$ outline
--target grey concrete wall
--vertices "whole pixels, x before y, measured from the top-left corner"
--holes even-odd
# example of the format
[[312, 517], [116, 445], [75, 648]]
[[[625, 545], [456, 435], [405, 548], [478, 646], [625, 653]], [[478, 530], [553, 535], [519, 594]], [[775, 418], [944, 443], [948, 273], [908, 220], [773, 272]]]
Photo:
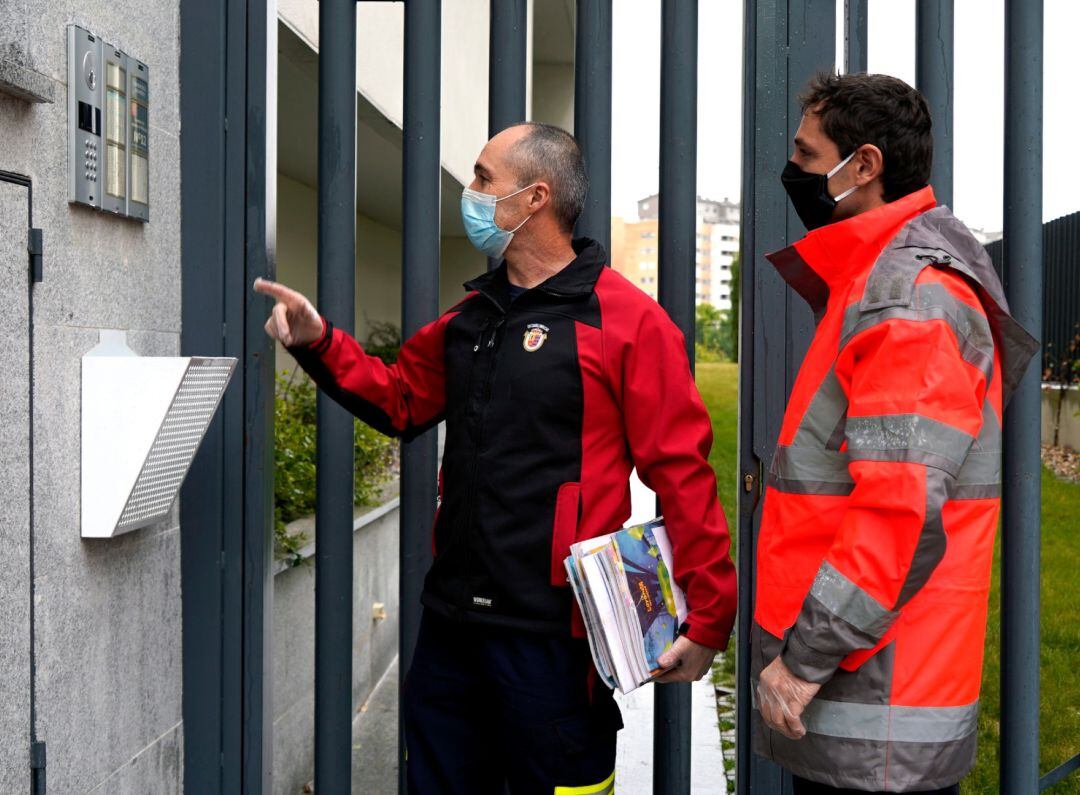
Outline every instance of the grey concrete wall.
[[[0, 49], [51, 81], [55, 103], [32, 105], [0, 94], [0, 168], [29, 175], [34, 180], [35, 225], [44, 229], [45, 281], [34, 289], [36, 628], [38, 735], [47, 742], [49, 792], [158, 794], [181, 792], [182, 761], [179, 519], [176, 509], [165, 521], [113, 540], [88, 542], [80, 539], [80, 357], [98, 342], [98, 328], [128, 329], [129, 344], [140, 355], [177, 355], [180, 329], [178, 43], [178, 4], [169, 0], [129, 4], [78, 3], [73, 0], [17, 0], [0, 4]], [[151, 65], [150, 157], [151, 222], [147, 226], [67, 204], [66, 25], [77, 23]], [[0, 524], [16, 538], [4, 538], [5, 576], [0, 601], [0, 678], [17, 695], [27, 691], [28, 650], [8, 641], [25, 632], [29, 590], [18, 579], [25, 578], [25, 532], [18, 531], [20, 516]], [[23, 715], [23, 701], [0, 709], [0, 792], [23, 792], [22, 777], [10, 788], [5, 766], [17, 759], [24, 774], [29, 717]], [[25, 461], [27, 442], [18, 438], [27, 410], [19, 399], [17, 360], [4, 361], [5, 378], [16, 372], [0, 400], [0, 429]], [[25, 284], [15, 276], [3, 286], [4, 354], [27, 347], [26, 322], [10, 314], [8, 285]], [[26, 479], [5, 461], [0, 468], [0, 505], [16, 513], [26, 492]], [[6, 723], [18, 712], [12, 732]]]
[[0, 374], [0, 405], [4, 420], [0, 424], [0, 539], [0, 547], [5, 550], [5, 569], [0, 581], [0, 653], [0, 792], [26, 792], [29, 784], [28, 755], [28, 733], [30, 713], [30, 625], [28, 448], [29, 426], [29, 351], [27, 341], [28, 304], [26, 266], [27, 188], [0, 182]]
[[[299, 795], [304, 784], [313, 778], [314, 742], [314, 561], [278, 572], [274, 580], [274, 795]], [[353, 666], [353, 709], [360, 709], [397, 654], [398, 624], [398, 531], [399, 511], [395, 508], [364, 525], [354, 533]], [[377, 602], [385, 604], [387, 618], [379, 621], [372, 619], [372, 605]], [[300, 520], [292, 527], [302, 527], [311, 537], [313, 533], [312, 520]], [[366, 508], [364, 514], [378, 513]]]

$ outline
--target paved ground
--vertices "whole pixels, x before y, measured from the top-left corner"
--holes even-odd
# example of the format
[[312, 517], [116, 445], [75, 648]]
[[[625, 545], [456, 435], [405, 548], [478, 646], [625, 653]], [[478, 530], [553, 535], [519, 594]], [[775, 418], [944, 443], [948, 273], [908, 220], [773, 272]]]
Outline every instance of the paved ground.
[[[354, 795], [396, 795], [397, 767], [397, 712], [398, 668], [395, 662], [354, 722], [352, 789]], [[619, 699], [626, 728], [620, 733], [616, 777], [616, 790], [619, 795], [651, 795], [652, 777], [653, 687], [647, 686]], [[696, 795], [718, 795], [726, 792], [713, 686], [706, 681], [693, 684], [692, 717], [692, 792]]]

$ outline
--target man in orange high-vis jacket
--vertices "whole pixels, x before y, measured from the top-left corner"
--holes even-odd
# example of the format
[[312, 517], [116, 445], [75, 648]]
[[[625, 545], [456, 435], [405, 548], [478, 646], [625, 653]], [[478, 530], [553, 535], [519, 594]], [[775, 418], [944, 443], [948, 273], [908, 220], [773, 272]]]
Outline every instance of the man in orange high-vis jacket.
[[1010, 316], [1001, 286], [982, 247], [927, 186], [932, 156], [931, 122], [924, 98], [900, 80], [878, 74], [816, 77], [803, 97], [803, 118], [782, 180], [809, 233], [797, 243], [768, 257], [787, 282], [813, 307], [817, 328], [790, 397], [769, 475], [758, 545], [755, 618], [751, 642], [755, 751], [795, 774], [795, 792], [958, 792], [958, 783], [973, 766], [991, 560], [999, 509], [1002, 408], [1038, 346]]

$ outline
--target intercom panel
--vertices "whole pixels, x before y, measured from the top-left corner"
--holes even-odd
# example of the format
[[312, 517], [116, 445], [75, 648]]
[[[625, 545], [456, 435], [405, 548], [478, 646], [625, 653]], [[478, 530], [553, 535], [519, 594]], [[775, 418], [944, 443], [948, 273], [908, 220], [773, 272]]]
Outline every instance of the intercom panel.
[[129, 185], [127, 214], [132, 218], [144, 221], [149, 221], [149, 69], [146, 64], [128, 56], [128, 98], [130, 110], [129, 117], [128, 155], [129, 161], [128, 175]]
[[102, 46], [100, 40], [85, 29], [73, 25], [68, 27], [68, 98], [69, 138], [68, 166], [69, 170], [69, 201], [96, 207], [101, 207], [101, 191], [102, 125]]
[[109, 44], [102, 41], [102, 52], [104, 76], [103, 86], [104, 128], [102, 158], [102, 186], [100, 206], [102, 210], [121, 215], [127, 214], [128, 176], [127, 149], [128, 131], [128, 72], [126, 55]]

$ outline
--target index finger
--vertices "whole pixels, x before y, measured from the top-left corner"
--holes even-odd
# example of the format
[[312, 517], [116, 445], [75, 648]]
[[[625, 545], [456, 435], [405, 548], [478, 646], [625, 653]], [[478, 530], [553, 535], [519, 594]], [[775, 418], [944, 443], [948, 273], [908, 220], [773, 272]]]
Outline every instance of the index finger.
[[296, 291], [278, 282], [257, 277], [253, 284], [253, 289], [259, 293], [268, 295], [281, 301], [285, 301], [293, 299], [299, 294]]

